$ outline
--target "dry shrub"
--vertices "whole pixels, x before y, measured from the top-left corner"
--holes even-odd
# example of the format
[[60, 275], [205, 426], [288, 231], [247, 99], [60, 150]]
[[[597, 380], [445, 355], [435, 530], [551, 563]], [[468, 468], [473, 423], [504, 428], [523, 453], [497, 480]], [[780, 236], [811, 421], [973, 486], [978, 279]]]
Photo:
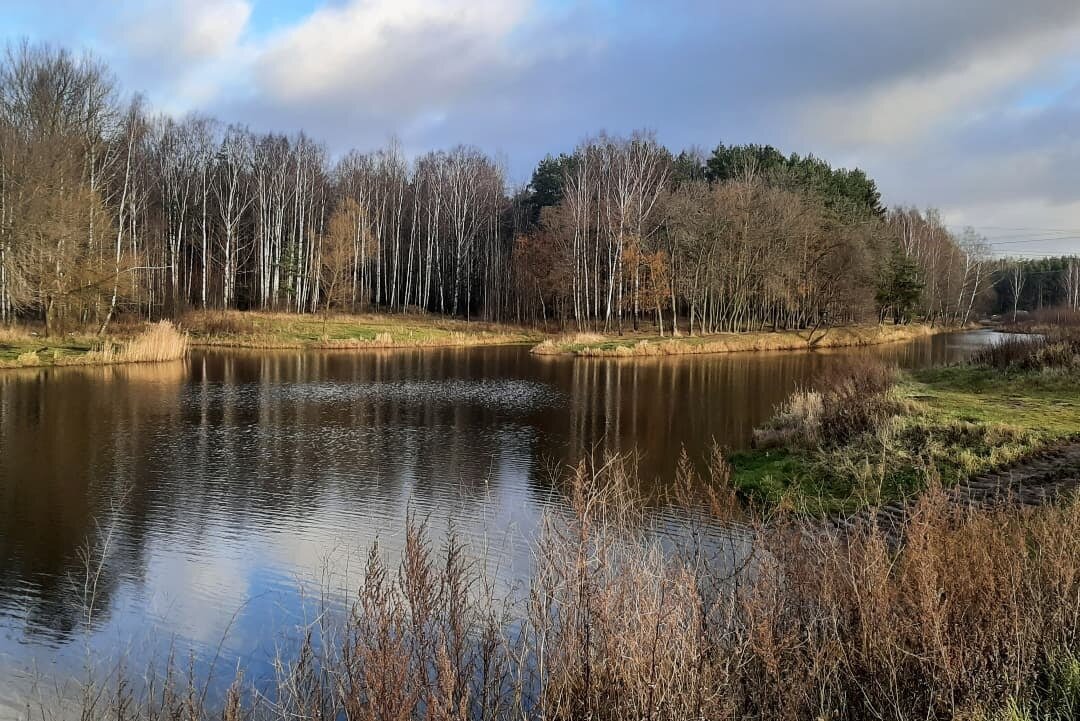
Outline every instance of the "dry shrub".
[[1063, 306], [1047, 308], [1042, 308], [1030, 312], [1024, 320], [1015, 324], [1024, 329], [1080, 328], [1080, 310]]
[[1051, 370], [1070, 371], [1080, 369], [1080, 332], [1072, 328], [1056, 328], [1040, 335], [1013, 335], [996, 344], [985, 347], [973, 356], [972, 362], [1004, 372], [1018, 372]]
[[[956, 510], [939, 490], [926, 495], [903, 530], [907, 542], [898, 552], [871, 523], [843, 537], [791, 516], [735, 522], [722, 514], [728, 473], [719, 453], [704, 479], [686, 461], [680, 467], [681, 531], [661, 532], [641, 503], [633, 464], [622, 458], [585, 462], [568, 472], [568, 506], [549, 513], [535, 542], [535, 569], [525, 593], [497, 595], [482, 569], [453, 536], [436, 549], [419, 523], [409, 522], [401, 563], [389, 567], [378, 547], [372, 548], [353, 606], [341, 625], [331, 629], [322, 613], [293, 659], [279, 661], [275, 691], [245, 696], [231, 691], [223, 703], [228, 718], [489, 720], [598, 721], [757, 719], [763, 721], [960, 718], [1035, 702], [1046, 695], [1048, 673], [1068, 690], [1080, 633], [1080, 503], [1038, 509]], [[144, 707], [130, 702], [84, 718], [207, 720], [222, 713], [160, 693], [148, 695]]]
[[754, 431], [754, 444], [759, 447], [794, 444], [812, 448], [839, 446], [863, 434], [878, 430], [892, 417], [904, 408], [892, 391], [896, 378], [896, 369], [874, 360], [865, 359], [852, 362], [826, 373], [813, 382], [813, 389], [801, 389], [796, 391], [781, 405], [776, 414], [765, 426]]
[[822, 394], [821, 427], [826, 444], [840, 445], [862, 434], [876, 430], [889, 418], [901, 411], [901, 406], [890, 393], [896, 381], [896, 368], [875, 360], [866, 359], [846, 365], [826, 375], [818, 384]]
[[202, 336], [236, 336], [251, 335], [257, 332], [253, 318], [241, 311], [206, 310], [204, 311], [194, 311], [184, 314], [181, 320], [181, 325], [189, 330]]

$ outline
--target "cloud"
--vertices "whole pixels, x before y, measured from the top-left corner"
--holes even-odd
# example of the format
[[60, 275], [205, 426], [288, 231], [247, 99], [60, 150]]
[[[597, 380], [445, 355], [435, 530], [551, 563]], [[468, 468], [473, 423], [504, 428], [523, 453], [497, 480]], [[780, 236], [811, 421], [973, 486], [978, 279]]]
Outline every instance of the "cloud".
[[454, 100], [483, 78], [483, 73], [514, 62], [507, 40], [529, 6], [522, 0], [354, 0], [344, 6], [320, 9], [297, 26], [272, 37], [263, 48], [256, 77], [265, 96], [282, 103], [315, 101], [338, 104], [342, 96], [406, 113]]
[[171, 112], [183, 112], [204, 104], [215, 102], [235, 78], [245, 72], [248, 51], [243, 41], [253, 13], [252, 4], [246, 0], [156, 0], [148, 3], [121, 3], [117, 16], [103, 32], [111, 59], [131, 89], [149, 90], [158, 108]]
[[332, 155], [353, 146], [365, 151], [397, 134], [409, 153], [466, 142], [509, 157], [512, 178], [523, 181], [543, 153], [566, 151], [587, 134], [649, 128], [673, 148], [729, 142], [768, 142], [789, 151], [812, 152], [839, 164], [862, 166], [877, 177], [889, 203], [941, 205], [953, 217], [966, 218], [1010, 202], [1037, 227], [1039, 208], [1070, 208], [1080, 197], [1076, 174], [1076, 87], [1080, 74], [1080, 4], [1073, 0], [1031, 0], [1020, 11], [1013, 0], [817, 0], [770, 0], [749, 4], [726, 0], [361, 0], [155, 0], [148, 10], [132, 1], [92, 13], [70, 0], [54, 0], [75, 23], [57, 23], [47, 12], [19, 7], [11, 26], [51, 32], [70, 44], [74, 26], [89, 45], [106, 51], [128, 86], [147, 89], [153, 104], [177, 113], [196, 108], [260, 130], [303, 131], [327, 143]]
[[930, 76], [915, 74], [883, 82], [880, 87], [851, 90], [812, 99], [804, 112], [804, 119], [811, 133], [828, 141], [872, 145], [920, 141], [944, 122], [962, 120], [980, 107], [980, 103], [1028, 78], [1047, 61], [1071, 46], [1078, 39], [1078, 33], [1052, 29], [978, 55], [958, 66], [942, 68]]
[[118, 28], [117, 39], [124, 43], [134, 58], [155, 63], [193, 62], [202, 63], [218, 58], [234, 49], [251, 17], [252, 6], [244, 0], [159, 0], [152, 3], [138, 5], [129, 9]]

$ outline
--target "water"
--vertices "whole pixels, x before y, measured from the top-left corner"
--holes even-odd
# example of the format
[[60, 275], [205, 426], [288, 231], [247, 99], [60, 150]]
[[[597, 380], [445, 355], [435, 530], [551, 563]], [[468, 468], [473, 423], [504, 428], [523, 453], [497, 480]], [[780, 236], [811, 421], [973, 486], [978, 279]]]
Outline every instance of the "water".
[[563, 503], [551, 470], [591, 452], [637, 450], [643, 477], [660, 488], [670, 480], [681, 448], [700, 459], [714, 441], [733, 449], [748, 446], [751, 431], [792, 391], [828, 367], [868, 354], [912, 368], [960, 360], [995, 336], [977, 331], [867, 349], [621, 360], [535, 357], [525, 347], [350, 353], [260, 352], [195, 352], [183, 363], [0, 373], [0, 718], [24, 711], [38, 681], [78, 677], [91, 657], [96, 665], [122, 656], [133, 669], [174, 649], [182, 659], [191, 651], [202, 664], [218, 654], [265, 673], [282, 640], [315, 612], [307, 593], [326, 587], [340, 601], [358, 576], [361, 554], [376, 538], [390, 556], [400, 548], [405, 517], [427, 518], [436, 540], [452, 525], [506, 582], [528, 577], [530, 537], [543, 510]]

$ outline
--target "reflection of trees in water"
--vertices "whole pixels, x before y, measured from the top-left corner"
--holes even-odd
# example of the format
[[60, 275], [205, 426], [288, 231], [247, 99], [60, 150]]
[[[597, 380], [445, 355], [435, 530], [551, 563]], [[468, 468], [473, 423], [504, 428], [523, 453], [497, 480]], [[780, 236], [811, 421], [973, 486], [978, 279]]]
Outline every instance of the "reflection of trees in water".
[[[137, 430], [149, 418], [175, 412], [177, 389], [186, 371], [182, 364], [88, 368], [69, 368], [0, 375], [0, 491], [5, 511], [0, 517], [0, 585], [9, 595], [0, 597], [0, 604], [12, 604], [17, 594], [28, 633], [49, 635], [54, 642], [64, 642], [85, 618], [82, 585], [87, 572], [79, 551], [97, 546], [111, 516], [113, 501], [124, 494], [129, 479], [137, 470], [148, 442]], [[96, 621], [105, 621], [122, 574], [137, 573], [142, 566], [142, 537], [145, 532], [146, 495], [135, 488], [117, 522], [118, 532], [96, 589]]]
[[715, 355], [625, 359], [550, 359], [539, 371], [550, 381], [562, 387], [570, 398], [569, 408], [546, 409], [543, 425], [555, 431], [554, 438], [566, 443], [561, 451], [552, 444], [543, 450], [572, 464], [588, 453], [638, 452], [642, 479], [671, 479], [683, 448], [696, 463], [702, 462], [714, 441], [726, 449], [747, 448], [754, 427], [765, 421], [796, 388], [810, 385], [827, 367], [848, 362], [854, 356], [872, 356], [908, 369], [961, 359], [971, 349], [942, 334], [908, 343], [811, 352], [732, 353]]
[[[450, 482], [467, 497], [485, 492], [501, 451], [491, 445], [500, 435], [528, 436], [513, 410], [472, 397], [461, 403], [452, 396], [426, 397], [422, 394], [366, 392], [372, 384], [394, 385], [416, 377], [482, 379], [455, 354], [431, 352], [369, 356], [318, 354], [211, 355], [196, 361], [182, 429], [192, 435], [190, 444], [171, 443], [168, 448], [178, 456], [168, 467], [186, 466], [186, 492], [198, 487], [200, 496], [229, 504], [238, 514], [253, 509], [303, 515], [318, 506], [326, 494], [333, 493], [370, 502], [397, 501], [406, 493], [435, 495]], [[221, 388], [241, 390], [222, 397]]]
[[79, 625], [81, 607], [68, 582], [83, 572], [77, 549], [96, 533], [95, 518], [107, 517], [110, 499], [131, 485], [111, 559], [101, 580], [98, 606], [103, 620], [121, 580], [147, 574], [147, 544], [154, 538], [198, 553], [201, 544], [223, 543], [223, 528], [234, 536], [276, 529], [290, 534], [322, 522], [328, 512], [336, 519], [400, 519], [407, 508], [436, 516], [452, 513], [483, 527], [495, 507], [528, 519], [554, 493], [545, 462], [574, 463], [589, 452], [641, 451], [641, 477], [669, 478], [684, 445], [693, 459], [703, 458], [712, 439], [730, 446], [744, 445], [751, 432], [795, 386], [808, 383], [826, 364], [843, 362], [852, 353], [873, 353], [913, 367], [941, 359], [945, 343], [936, 337], [923, 343], [848, 351], [620, 360], [540, 359], [519, 348], [425, 350], [368, 354], [283, 352], [196, 354], [185, 364], [66, 369], [0, 374], [0, 493], [7, 513], [0, 514], [0, 604], [25, 604], [31, 627], [62, 639]]
[[[532, 434], [516, 404], [485, 403], [472, 384], [498, 374], [488, 360], [465, 357], [462, 351], [363, 355], [282, 353], [197, 355], [186, 364], [68, 369], [0, 375], [0, 489], [7, 513], [0, 515], [0, 583], [4, 589], [27, 589], [18, 600], [0, 596], [0, 604], [17, 602], [31, 632], [53, 633], [60, 642], [78, 627], [83, 607], [70, 582], [85, 574], [77, 551], [97, 533], [96, 521], [107, 517], [111, 499], [131, 484], [117, 538], [98, 587], [99, 621], [107, 618], [111, 599], [123, 577], [145, 574], [147, 536], [175, 536], [180, 544], [214, 541], [212, 525], [296, 526], [327, 504], [363, 504], [371, 515], [399, 516], [407, 504], [436, 511], [450, 498], [460, 514], [467, 517], [486, 501], [506, 472], [506, 448], [529, 446]], [[349, 393], [352, 387], [420, 378], [457, 378], [468, 393], [464, 403], [452, 395]]]

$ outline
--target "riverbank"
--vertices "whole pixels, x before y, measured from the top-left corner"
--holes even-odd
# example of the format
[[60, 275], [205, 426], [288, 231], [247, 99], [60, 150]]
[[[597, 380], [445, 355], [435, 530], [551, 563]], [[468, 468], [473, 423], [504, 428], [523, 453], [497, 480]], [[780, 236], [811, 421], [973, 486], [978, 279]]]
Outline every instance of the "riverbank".
[[993, 349], [985, 351], [969, 364], [911, 372], [887, 383], [867, 379], [868, 370], [856, 367], [823, 382], [823, 391], [800, 391], [793, 396], [772, 421], [756, 433], [758, 449], [732, 454], [733, 479], [740, 492], [758, 502], [795, 508], [812, 513], [843, 513], [913, 497], [935, 483], [947, 489], [978, 475], [1021, 462], [1066, 441], [1080, 439], [1080, 370], [1074, 350], [1054, 341], [1007, 341], [1020, 350], [999, 350], [998, 355], [1018, 354], [1014, 359], [995, 362]]
[[912, 324], [908, 325], [875, 325], [836, 327], [811, 331], [770, 331], [670, 337], [632, 335], [626, 336], [608, 336], [591, 333], [570, 334], [544, 340], [531, 350], [537, 355], [568, 355], [586, 357], [639, 357], [763, 351], [784, 351], [866, 346], [905, 341], [956, 330], [951, 327]]
[[467, 347], [535, 343], [544, 335], [533, 329], [481, 322], [469, 322], [423, 315], [357, 315], [341, 314], [319, 315], [230, 311], [196, 311], [182, 316], [181, 325], [190, 335], [192, 346], [261, 349], [363, 350], [444, 347]]
[[312, 592], [309, 625], [284, 628], [272, 662], [273, 675], [261, 679], [250, 668], [252, 656], [218, 648], [212, 666], [221, 695], [207, 694], [209, 672], [173, 653], [140, 677], [154, 692], [142, 692], [137, 668], [122, 661], [88, 671], [82, 718], [201, 720], [280, 718], [284, 708], [294, 718], [508, 719], [625, 721], [631, 719], [891, 719], [1064, 719], [1080, 694], [1080, 503], [1061, 505], [1035, 515], [1008, 508], [972, 513], [955, 513], [931, 499], [909, 523], [912, 542], [893, 555], [872, 525], [864, 533], [832, 535], [789, 515], [732, 527], [727, 542], [708, 533], [728, 521], [724, 503], [731, 491], [721, 461], [703, 477], [688, 470], [680, 484], [680, 516], [694, 533], [665, 535], [648, 521], [630, 458], [586, 459], [560, 479], [570, 504], [549, 514], [531, 545], [537, 568], [521, 591], [502, 590], [468, 554], [476, 550], [455, 536], [435, 545], [420, 521], [405, 524], [400, 555], [373, 549], [350, 588], [344, 614], [326, 597]]
[[27, 331], [0, 329], [0, 369], [106, 365], [128, 363], [161, 362], [179, 360], [187, 354], [188, 338], [177, 330], [171, 322], [163, 321], [143, 326], [138, 330], [104, 338], [75, 334], [51, 338], [44, 338]]
[[[616, 337], [584, 333], [568, 334], [555, 337], [541, 329], [423, 315], [333, 314], [326, 315], [275, 313], [248, 311], [191, 311], [176, 323], [190, 346], [251, 349], [370, 350], [451, 347], [477, 347], [531, 343], [533, 354], [590, 357], [634, 357], [855, 347], [907, 341], [956, 329], [923, 325], [884, 325], [837, 327], [811, 333], [793, 331], [736, 333], [668, 338], [638, 334]], [[107, 342], [89, 334], [72, 334], [51, 340], [20, 331], [0, 331], [0, 368], [63, 365], [91, 365], [118, 361], [116, 353], [100, 352], [107, 347], [117, 351], [147, 325], [134, 325]]]

